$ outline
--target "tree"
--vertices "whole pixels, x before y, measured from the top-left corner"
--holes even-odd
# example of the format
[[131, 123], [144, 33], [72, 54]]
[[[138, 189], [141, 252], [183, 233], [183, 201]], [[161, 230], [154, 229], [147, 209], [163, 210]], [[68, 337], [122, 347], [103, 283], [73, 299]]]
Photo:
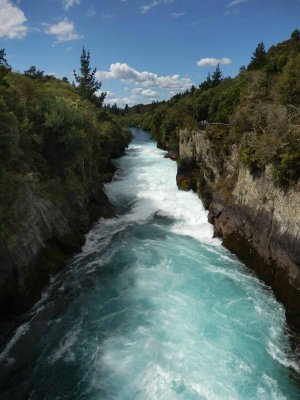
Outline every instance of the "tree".
[[0, 67], [3, 68], [10, 70], [11, 67], [9, 65], [6, 58], [6, 54], [5, 49], [1, 49], [0, 52]]
[[253, 53], [253, 55], [251, 58], [251, 60], [248, 66], [248, 70], [254, 70], [262, 68], [266, 63], [266, 58], [267, 52], [266, 54], [264, 43], [262, 42], [258, 44], [258, 45]]
[[300, 61], [300, 54], [295, 54], [295, 56], [290, 58], [290, 59], [284, 68], [282, 73], [278, 81], [278, 91], [281, 102], [286, 105], [292, 105], [298, 107], [300, 103], [300, 67], [299, 69]]
[[120, 110], [119, 109], [116, 103], [115, 102], [111, 108], [111, 112], [116, 115], [118, 115]]
[[20, 135], [19, 130], [19, 126], [18, 121], [14, 113], [10, 111], [4, 99], [0, 97], [0, 159], [3, 161], [13, 157], [16, 154]]
[[206, 90], [212, 87], [212, 82], [211, 75], [212, 74], [208, 73], [207, 79], [199, 85], [199, 88], [203, 90]]
[[80, 74], [77, 74], [75, 70], [73, 72], [75, 80], [78, 84], [78, 90], [81, 97], [88, 100], [92, 102], [99, 107], [101, 107], [106, 96], [106, 92], [102, 92], [98, 97], [95, 93], [101, 89], [102, 83], [96, 79], [95, 75], [97, 71], [96, 67], [92, 70], [90, 66], [90, 52], [85, 50], [84, 46], [80, 58]]
[[31, 66], [31, 67], [24, 71], [24, 75], [29, 77], [33, 79], [42, 79], [44, 76], [44, 71], [39, 70], [35, 67], [37, 66]]
[[196, 87], [193, 85], [192, 84], [190, 91], [191, 95], [193, 96], [196, 90]]
[[295, 42], [296, 42], [300, 41], [300, 31], [297, 29], [293, 31], [291, 35], [291, 40]]
[[222, 72], [220, 68], [219, 64], [218, 64], [215, 71], [213, 72], [212, 77], [212, 85], [213, 87], [218, 86], [220, 82], [221, 82], [223, 78], [222, 77]]
[[6, 57], [5, 49], [0, 49], [0, 86], [4, 86], [7, 87], [9, 86], [6, 80], [5, 81], [5, 77], [7, 74], [11, 69], [11, 68], [8, 63]]

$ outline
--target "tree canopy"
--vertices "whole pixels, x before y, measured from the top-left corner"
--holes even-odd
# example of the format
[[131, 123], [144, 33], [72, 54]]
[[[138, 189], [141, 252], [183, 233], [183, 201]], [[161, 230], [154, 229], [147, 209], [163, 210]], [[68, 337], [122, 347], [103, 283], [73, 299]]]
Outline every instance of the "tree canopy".
[[218, 64], [215, 71], [213, 72], [212, 77], [212, 86], [214, 87], [218, 85], [219, 85], [219, 84], [222, 80], [222, 72], [220, 68], [220, 65]]
[[294, 41], [300, 41], [300, 31], [297, 29], [296, 29], [292, 32], [291, 37], [291, 39]]
[[11, 68], [7, 61], [5, 49], [0, 49], [0, 86], [7, 86], [7, 83], [5, 79], [6, 74], [11, 70]]
[[262, 68], [266, 63], [266, 55], [267, 55], [264, 44], [263, 42], [260, 42], [253, 53], [253, 55], [251, 58], [251, 60], [248, 66], [248, 70], [253, 70]]
[[36, 66], [31, 66], [26, 70], [24, 71], [24, 75], [29, 77], [33, 79], [42, 79], [44, 76], [44, 71], [38, 70]]

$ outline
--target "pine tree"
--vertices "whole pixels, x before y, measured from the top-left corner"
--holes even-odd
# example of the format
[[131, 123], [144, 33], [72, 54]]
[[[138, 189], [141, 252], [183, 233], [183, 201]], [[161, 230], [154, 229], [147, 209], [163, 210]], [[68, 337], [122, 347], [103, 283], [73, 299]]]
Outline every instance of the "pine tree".
[[5, 77], [7, 74], [11, 69], [11, 68], [7, 61], [6, 56], [5, 49], [0, 49], [0, 85], [3, 86], [8, 86], [8, 84], [5, 79]]
[[296, 42], [300, 41], [300, 31], [297, 29], [293, 31], [291, 35], [291, 39], [295, 42]]
[[196, 87], [193, 85], [192, 84], [190, 91], [191, 95], [193, 96], [196, 90]]
[[217, 86], [221, 82], [223, 78], [222, 76], [222, 72], [220, 68], [219, 64], [218, 64], [215, 71], [213, 72], [212, 77], [212, 85], [213, 87]]
[[8, 63], [6, 58], [6, 54], [5, 49], [0, 49], [0, 67], [3, 67], [7, 69], [10, 69], [10, 67]]
[[263, 42], [260, 42], [253, 53], [253, 56], [251, 57], [251, 61], [249, 65], [248, 66], [248, 70], [253, 70], [262, 68], [266, 63], [266, 54], [265, 47]]
[[73, 71], [75, 79], [78, 84], [78, 91], [82, 98], [86, 99], [92, 102], [97, 106], [101, 107], [106, 96], [106, 92], [102, 92], [98, 97], [95, 93], [101, 88], [102, 84], [101, 82], [97, 80], [95, 76], [97, 69], [95, 68], [92, 70], [90, 66], [90, 52], [85, 50], [84, 46], [80, 58], [80, 74], [77, 74], [75, 70]]

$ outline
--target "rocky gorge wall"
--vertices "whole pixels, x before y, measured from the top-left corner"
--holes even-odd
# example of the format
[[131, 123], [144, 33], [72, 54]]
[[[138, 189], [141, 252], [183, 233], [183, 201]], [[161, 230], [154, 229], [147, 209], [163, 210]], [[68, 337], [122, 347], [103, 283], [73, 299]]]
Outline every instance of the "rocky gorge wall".
[[275, 185], [272, 178], [271, 166], [267, 166], [264, 173], [254, 178], [246, 167], [240, 164], [237, 155], [237, 149], [233, 146], [228, 156], [221, 163], [217, 148], [207, 138], [205, 131], [190, 131], [186, 129], [180, 131], [180, 138], [177, 180], [178, 186], [183, 189], [194, 189], [202, 199], [206, 208], [209, 209], [209, 219], [214, 225], [215, 235], [223, 239], [223, 244], [249, 266], [255, 269], [259, 277], [272, 287], [277, 298], [284, 304], [289, 324], [296, 332], [300, 333], [300, 183], [295, 187], [285, 191]]
[[[81, 247], [85, 240], [85, 235], [98, 217], [111, 217], [114, 213], [113, 208], [109, 202], [102, 188], [102, 182], [94, 182], [86, 193], [75, 193], [59, 202], [52, 201], [35, 192], [30, 186], [20, 193], [13, 206], [14, 221], [18, 221], [13, 235], [0, 237], [0, 320], [6, 320], [27, 310], [39, 297], [42, 289], [49, 280], [50, 275], [59, 271]], [[125, 142], [123, 147], [118, 148], [118, 152], [113, 152], [108, 159], [108, 164], [103, 171], [108, 179], [114, 172], [114, 168], [110, 162], [110, 158], [120, 156], [124, 150]]]

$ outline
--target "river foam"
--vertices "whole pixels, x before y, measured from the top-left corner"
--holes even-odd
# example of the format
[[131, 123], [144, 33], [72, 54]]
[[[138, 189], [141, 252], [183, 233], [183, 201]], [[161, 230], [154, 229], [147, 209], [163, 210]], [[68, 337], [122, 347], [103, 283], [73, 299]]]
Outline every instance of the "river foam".
[[220, 243], [216, 239], [212, 239], [213, 235], [213, 229], [207, 220], [207, 211], [205, 211], [201, 202], [196, 194], [192, 192], [179, 191], [177, 187], [175, 178], [177, 167], [175, 163], [169, 159], [163, 158], [165, 152], [156, 148], [153, 143], [147, 142], [142, 144], [132, 144], [126, 158], [122, 158], [116, 162], [121, 171], [127, 171], [118, 175], [115, 182], [107, 185], [107, 193], [112, 203], [118, 205], [120, 202], [120, 196], [130, 207], [130, 212], [123, 217], [122, 222], [127, 223], [133, 222], [142, 223], [156, 215], [169, 218], [175, 222], [171, 226], [172, 232], [193, 237], [200, 240], [212, 243]]

